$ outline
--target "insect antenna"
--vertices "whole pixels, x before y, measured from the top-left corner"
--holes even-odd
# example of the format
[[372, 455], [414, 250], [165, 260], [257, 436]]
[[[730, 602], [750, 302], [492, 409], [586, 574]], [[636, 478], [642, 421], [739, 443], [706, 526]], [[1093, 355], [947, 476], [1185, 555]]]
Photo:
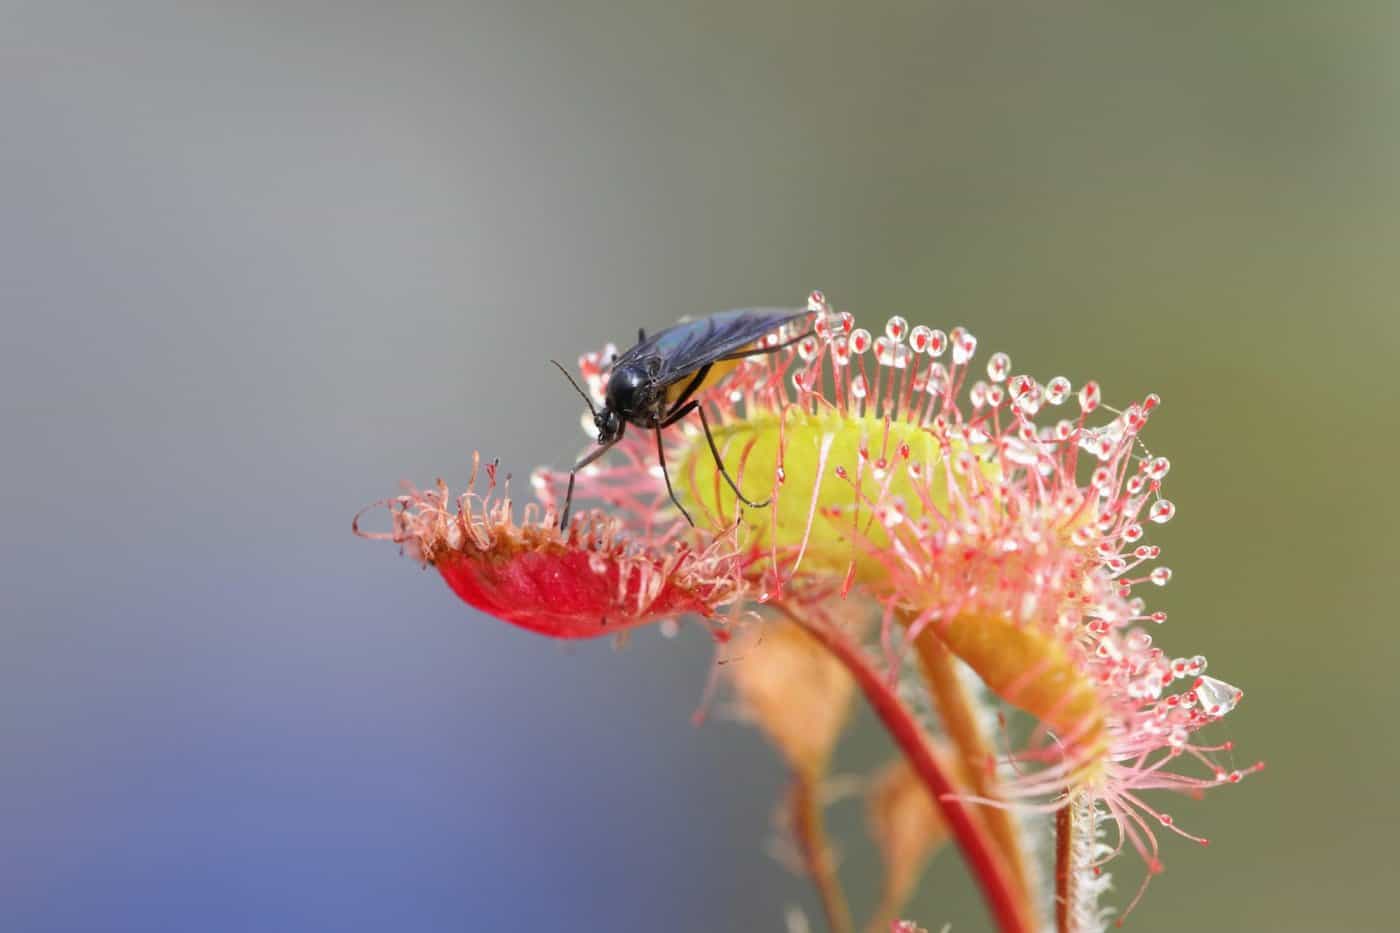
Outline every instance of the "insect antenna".
[[551, 359], [550, 362], [557, 367], [586, 403], [591, 413], [596, 419], [597, 415], [597, 411], [591, 398], [562, 365], [555, 360]]

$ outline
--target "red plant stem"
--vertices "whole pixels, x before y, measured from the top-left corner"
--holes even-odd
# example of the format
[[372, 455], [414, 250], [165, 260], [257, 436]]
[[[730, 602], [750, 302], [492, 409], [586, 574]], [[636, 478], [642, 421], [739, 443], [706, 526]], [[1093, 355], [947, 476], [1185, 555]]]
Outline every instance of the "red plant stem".
[[869, 703], [926, 787], [957, 842], [972, 874], [980, 886], [1001, 933], [1031, 933], [1032, 928], [1016, 885], [996, 845], [981, 822], [976, 820], [956, 796], [956, 788], [935, 756], [917, 720], [900, 701], [883, 674], [872, 665], [856, 645], [834, 626], [785, 613], [816, 639], [847, 667]]

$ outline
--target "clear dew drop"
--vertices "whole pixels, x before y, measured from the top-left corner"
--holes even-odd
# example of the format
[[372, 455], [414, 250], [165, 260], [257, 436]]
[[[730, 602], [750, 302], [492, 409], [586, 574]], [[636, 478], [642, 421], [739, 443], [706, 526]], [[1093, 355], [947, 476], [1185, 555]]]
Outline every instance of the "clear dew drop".
[[815, 359], [818, 353], [820, 345], [815, 337], [809, 336], [798, 342], [797, 347], [797, 355], [805, 362], [810, 362]]
[[952, 350], [954, 364], [961, 365], [968, 363], [975, 354], [977, 343], [977, 339], [974, 335], [962, 328], [955, 328], [953, 338], [953, 345]]
[[1034, 379], [1028, 376], [1019, 376], [1011, 382], [1011, 397], [1016, 408], [1029, 417], [1034, 417], [1040, 410], [1044, 402], [1044, 394], [1042, 389]]
[[887, 322], [885, 330], [886, 336], [891, 340], [897, 342], [902, 342], [909, 333], [909, 328], [907, 320], [901, 316], [893, 316]]
[[1079, 403], [1082, 411], [1087, 414], [1097, 409], [1101, 401], [1099, 384], [1091, 380], [1083, 386], [1079, 393]]
[[825, 313], [830, 310], [829, 305], [822, 291], [818, 290], [814, 290], [809, 294], [807, 305], [809, 312], [820, 313]]
[[872, 344], [872, 337], [869, 331], [863, 328], [857, 328], [849, 335], [848, 346], [851, 353], [856, 355], [863, 354], [871, 348]]
[[857, 399], [864, 399], [868, 393], [865, 377], [861, 374], [856, 374], [851, 379], [849, 388], [852, 395]]
[[949, 343], [948, 335], [943, 331], [938, 329], [934, 329], [929, 331], [927, 352], [930, 357], [935, 358], [941, 357], [947, 350]]
[[1149, 519], [1155, 523], [1163, 524], [1171, 520], [1175, 514], [1176, 509], [1174, 505], [1170, 500], [1160, 499], [1153, 504], [1149, 511]]
[[925, 353], [929, 350], [932, 331], [927, 327], [923, 325], [916, 325], [910, 333], [909, 338], [909, 346], [917, 353]]
[[902, 345], [888, 337], [882, 336], [875, 339], [875, 353], [877, 362], [884, 366], [895, 366], [897, 351]]
[[1160, 481], [1166, 476], [1170, 468], [1170, 464], [1167, 458], [1163, 457], [1156, 457], [1145, 465], [1145, 471], [1150, 478]]
[[1011, 366], [1011, 361], [1008, 354], [998, 351], [989, 358], [987, 365], [987, 375], [994, 382], [1002, 382], [1006, 380], [1009, 374]]
[[1195, 690], [1203, 711], [1212, 716], [1224, 716], [1235, 708], [1242, 694], [1238, 689], [1227, 683], [1208, 676], [1200, 676], [1195, 686]]
[[1170, 568], [1166, 567], [1158, 567], [1153, 570], [1150, 575], [1150, 581], [1157, 586], [1164, 586], [1172, 579], [1172, 572]]
[[1069, 380], [1061, 375], [1050, 380], [1046, 387], [1046, 400], [1052, 405], [1059, 405], [1066, 401], [1072, 390], [1072, 386]]

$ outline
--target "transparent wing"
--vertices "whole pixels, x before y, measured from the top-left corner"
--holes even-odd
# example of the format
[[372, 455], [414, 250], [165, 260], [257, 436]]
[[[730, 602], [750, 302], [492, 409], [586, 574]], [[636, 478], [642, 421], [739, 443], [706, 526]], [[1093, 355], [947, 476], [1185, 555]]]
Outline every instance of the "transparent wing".
[[675, 325], [650, 336], [622, 354], [614, 364], [614, 368], [650, 359], [658, 360], [657, 379], [666, 384], [683, 377], [724, 356], [739, 350], [786, 324], [806, 316], [807, 309], [779, 308], [749, 308], [719, 312], [704, 318]]

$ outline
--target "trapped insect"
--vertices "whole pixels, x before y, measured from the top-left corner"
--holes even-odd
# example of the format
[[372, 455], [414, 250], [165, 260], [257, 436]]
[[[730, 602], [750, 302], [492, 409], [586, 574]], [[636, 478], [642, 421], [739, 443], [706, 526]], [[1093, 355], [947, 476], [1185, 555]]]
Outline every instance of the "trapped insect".
[[740, 501], [751, 507], [764, 507], [769, 501], [755, 502], [745, 497], [724, 466], [703, 409], [693, 396], [714, 384], [744, 358], [775, 352], [804, 338], [806, 333], [770, 346], [753, 346], [780, 328], [809, 315], [807, 309], [777, 308], [749, 308], [720, 312], [701, 319], [676, 324], [649, 337], [639, 329], [638, 343], [611, 361], [602, 409], [596, 408], [588, 395], [557, 361], [553, 361], [587, 403], [598, 432], [597, 446], [572, 467], [560, 523], [561, 530], [567, 527], [577, 472], [599, 458], [622, 438], [628, 424], [655, 432], [658, 456], [670, 498], [693, 527], [694, 521], [676, 496], [667, 471], [661, 431], [697, 411], [709, 446], [719, 471]]

